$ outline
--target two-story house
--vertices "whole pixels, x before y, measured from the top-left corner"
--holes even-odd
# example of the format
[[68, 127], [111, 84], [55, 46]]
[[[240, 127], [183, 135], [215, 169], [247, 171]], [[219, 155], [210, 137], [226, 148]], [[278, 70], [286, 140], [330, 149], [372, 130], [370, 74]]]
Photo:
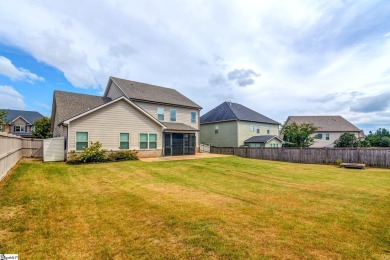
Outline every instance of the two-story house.
[[285, 124], [289, 124], [294, 122], [298, 124], [307, 123], [307, 124], [312, 123], [317, 129], [313, 135], [312, 133], [312, 137], [315, 137], [315, 142], [310, 146], [314, 148], [325, 147], [334, 147], [334, 143], [342, 134], [347, 133], [353, 133], [356, 137], [360, 139], [364, 138], [364, 134], [363, 131], [341, 116], [335, 115], [337, 116], [289, 116], [287, 119]]
[[66, 152], [74, 151], [80, 151], [91, 142], [100, 141], [104, 149], [113, 150], [128, 149], [137, 150], [140, 157], [148, 157], [195, 154], [199, 149], [199, 114], [201, 107], [177, 91], [173, 89], [122, 79], [110, 77], [103, 96], [96, 96], [60, 91], [55, 91], [53, 99], [52, 118], [52, 127], [53, 137], [64, 136], [66, 141]]
[[34, 111], [14, 110], [9, 109], [5, 109], [7, 115], [3, 119], [4, 123], [0, 125], [0, 132], [4, 132], [16, 135], [27, 138], [33, 137], [32, 131], [34, 130], [34, 122], [44, 117], [43, 115], [38, 112]]
[[200, 122], [201, 138], [201, 142], [212, 146], [221, 147], [236, 147], [245, 145], [251, 147], [282, 147], [282, 142], [280, 138], [278, 138], [279, 132], [279, 123], [251, 109], [240, 104], [229, 102], [223, 102], [223, 103], [201, 116]]

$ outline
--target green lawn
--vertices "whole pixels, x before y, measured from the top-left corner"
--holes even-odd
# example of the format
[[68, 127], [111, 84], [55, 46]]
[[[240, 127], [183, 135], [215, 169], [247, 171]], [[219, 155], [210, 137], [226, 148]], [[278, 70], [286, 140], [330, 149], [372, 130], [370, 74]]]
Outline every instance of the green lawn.
[[367, 258], [389, 259], [390, 255], [390, 169], [370, 169], [364, 170], [342, 169], [334, 166], [295, 164], [230, 157], [209, 159], [147, 163], [139, 161], [85, 165], [68, 165], [64, 163], [43, 163], [35, 161], [23, 161], [0, 185], [0, 253], [18, 253], [21, 259], [38, 258], [54, 259], [65, 258], [69, 259], [176, 258], [216, 258], [220, 259], [255, 258]]

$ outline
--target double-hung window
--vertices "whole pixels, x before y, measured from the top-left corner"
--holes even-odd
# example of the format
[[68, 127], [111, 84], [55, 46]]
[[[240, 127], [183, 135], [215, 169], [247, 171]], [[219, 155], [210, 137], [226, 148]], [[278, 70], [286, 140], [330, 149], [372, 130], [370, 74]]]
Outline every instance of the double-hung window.
[[118, 148], [123, 149], [129, 149], [129, 133], [120, 133], [120, 147]]
[[158, 118], [156, 118], [160, 121], [164, 121], [164, 108], [162, 107], [158, 107], [157, 110]]
[[140, 149], [156, 149], [157, 147], [157, 134], [153, 134], [141, 133], [140, 136]]
[[141, 133], [140, 136], [140, 149], [148, 149], [148, 134], [144, 133]]
[[157, 147], [157, 134], [149, 134], [149, 149], [156, 149]]
[[16, 125], [15, 128], [15, 132], [26, 132], [26, 126], [24, 125]]
[[191, 112], [191, 121], [192, 123], [196, 123], [196, 116], [197, 116], [196, 112]]
[[256, 133], [260, 133], [260, 129], [259, 125], [256, 125], [255, 128], [256, 129]]
[[250, 132], [254, 132], [254, 125], [250, 124], [252, 125], [249, 125], [249, 130]]
[[326, 140], [327, 140], [331, 139], [329, 137], [329, 133], [326, 133], [325, 138], [326, 136]]
[[170, 121], [175, 122], [176, 120], [176, 109], [170, 109]]
[[267, 128], [267, 134], [270, 134], [270, 130], [268, 125]]
[[88, 147], [88, 132], [76, 132], [76, 151], [80, 151], [83, 150], [84, 147]]
[[219, 132], [219, 126], [217, 124], [215, 127], [215, 134], [218, 134]]
[[321, 132], [320, 134], [317, 134], [317, 138], [320, 139], [322, 139], [323, 136]]

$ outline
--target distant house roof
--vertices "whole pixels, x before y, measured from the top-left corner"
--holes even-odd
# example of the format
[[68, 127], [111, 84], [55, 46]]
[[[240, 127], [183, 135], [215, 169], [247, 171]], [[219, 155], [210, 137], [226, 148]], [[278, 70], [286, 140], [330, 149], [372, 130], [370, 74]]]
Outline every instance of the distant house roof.
[[286, 122], [290, 122], [288, 121], [294, 122], [298, 124], [307, 123], [313, 123], [316, 127], [320, 128], [316, 131], [325, 132], [323, 131], [334, 132], [360, 132], [361, 130], [341, 116], [289, 116]]
[[[82, 94], [62, 91], [54, 91], [54, 101], [56, 105], [56, 113], [58, 117], [58, 121], [59, 123], [83, 113], [87, 111], [107, 103], [111, 101], [111, 98], [106, 98], [98, 96]], [[55, 118], [52, 118], [53, 123]]]
[[[110, 82], [112, 80], [127, 96], [130, 100], [143, 101], [147, 101], [156, 103], [167, 104], [171, 104], [175, 105], [195, 108], [200, 109], [201, 107], [197, 104], [191, 100], [174, 89], [133, 81], [118, 78], [114, 77], [110, 77]], [[105, 95], [110, 85], [108, 84]]]
[[244, 143], [266, 143], [270, 141], [275, 138], [283, 142], [278, 136], [270, 135], [263, 135], [259, 136], [254, 136], [244, 141]]
[[200, 131], [192, 127], [182, 123], [172, 123], [162, 122], [166, 127], [165, 131]]
[[15, 110], [5, 109], [7, 112], [7, 114], [5, 118], [4, 119], [11, 122], [18, 118], [18, 117], [22, 117], [23, 119], [28, 121], [32, 126], [36, 120], [40, 119], [44, 116], [38, 112], [34, 111]]
[[235, 120], [248, 121], [264, 123], [273, 124], [279, 125], [279, 123], [263, 115], [240, 104], [229, 102], [224, 102], [204, 115], [200, 119], [200, 124], [209, 123], [223, 121], [230, 121]]

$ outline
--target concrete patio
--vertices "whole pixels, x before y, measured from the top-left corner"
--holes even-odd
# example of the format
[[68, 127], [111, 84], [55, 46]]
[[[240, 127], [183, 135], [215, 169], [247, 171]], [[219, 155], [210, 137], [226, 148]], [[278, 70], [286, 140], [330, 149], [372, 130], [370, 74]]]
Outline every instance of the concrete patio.
[[182, 160], [201, 159], [208, 158], [227, 157], [232, 155], [215, 154], [207, 153], [197, 153], [196, 155], [192, 155], [174, 156], [161, 157], [149, 158], [140, 158], [141, 161], [150, 162], [169, 161]]

